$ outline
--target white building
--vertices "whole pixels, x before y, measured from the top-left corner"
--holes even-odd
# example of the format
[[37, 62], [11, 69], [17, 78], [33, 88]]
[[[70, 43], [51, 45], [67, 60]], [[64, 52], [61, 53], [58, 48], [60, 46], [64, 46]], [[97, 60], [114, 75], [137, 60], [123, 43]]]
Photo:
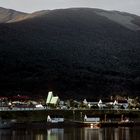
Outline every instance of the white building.
[[47, 100], [46, 101], [46, 105], [51, 105], [56, 106], [59, 102], [60, 101], [58, 96], [53, 96], [53, 92], [51, 91], [49, 92], [48, 93]]
[[101, 98], [98, 103], [98, 107], [101, 108], [103, 107], [103, 104]]
[[53, 96], [53, 92], [51, 91], [49, 91], [48, 94], [46, 102], [46, 104], [49, 104], [50, 103]]

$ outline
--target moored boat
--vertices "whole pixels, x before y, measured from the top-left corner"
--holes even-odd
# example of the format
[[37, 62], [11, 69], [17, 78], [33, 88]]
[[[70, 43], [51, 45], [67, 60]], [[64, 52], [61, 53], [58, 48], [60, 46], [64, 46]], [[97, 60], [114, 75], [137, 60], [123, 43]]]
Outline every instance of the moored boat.
[[4, 120], [0, 120], [0, 129], [12, 128], [10, 127], [12, 127], [12, 123], [9, 121]]

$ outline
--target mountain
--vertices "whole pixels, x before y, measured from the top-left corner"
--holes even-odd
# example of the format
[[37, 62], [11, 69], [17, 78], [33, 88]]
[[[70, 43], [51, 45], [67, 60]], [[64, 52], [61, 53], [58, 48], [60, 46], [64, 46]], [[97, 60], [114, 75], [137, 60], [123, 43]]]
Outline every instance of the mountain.
[[[107, 11], [99, 9], [85, 8], [72, 8], [68, 9], [62, 9], [42, 11], [29, 14], [17, 12], [20, 17], [10, 17], [6, 20], [0, 19], [1, 22], [0, 27], [0, 90], [1, 94], [13, 95], [17, 93], [35, 95], [47, 95], [47, 91], [52, 90], [61, 97], [66, 98], [74, 97], [75, 98], [95, 98], [99, 97], [119, 94], [126, 95], [139, 95], [140, 91], [140, 39], [140, 17], [132, 14], [116, 11]], [[0, 17], [7, 14], [7, 12], [0, 12]], [[11, 13], [16, 11], [11, 10], [7, 10]]]
[[7, 9], [0, 7], [0, 23], [4, 23], [13, 22], [20, 20], [26, 16], [28, 15], [28, 14], [21, 12], [16, 11], [11, 9]]

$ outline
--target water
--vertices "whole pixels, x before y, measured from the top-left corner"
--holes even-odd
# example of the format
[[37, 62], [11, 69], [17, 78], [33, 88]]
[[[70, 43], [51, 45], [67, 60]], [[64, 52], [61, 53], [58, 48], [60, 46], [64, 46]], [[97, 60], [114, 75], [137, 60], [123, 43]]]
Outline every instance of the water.
[[6, 129], [0, 129], [0, 140], [140, 140], [140, 127], [133, 127], [131, 128], [125, 127], [111, 128], [112, 127], [108, 128], [93, 129], [89, 128], [61, 128], [43, 129], [29, 129], [31, 130], [21, 129], [14, 130]]

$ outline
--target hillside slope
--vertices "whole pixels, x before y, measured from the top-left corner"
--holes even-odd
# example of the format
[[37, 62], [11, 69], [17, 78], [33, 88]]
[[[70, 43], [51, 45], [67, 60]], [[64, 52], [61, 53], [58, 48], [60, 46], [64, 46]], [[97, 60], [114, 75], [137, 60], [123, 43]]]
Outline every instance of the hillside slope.
[[5, 23], [0, 24], [0, 80], [0, 89], [2, 94], [16, 94], [16, 91], [33, 94], [43, 94], [45, 95], [48, 90], [53, 90], [62, 97], [75, 97], [80, 98], [89, 97], [95, 98], [95, 95], [102, 96], [114, 94], [122, 94], [139, 95], [140, 89], [139, 87], [140, 83], [140, 31], [140, 17], [131, 14], [118, 12], [119, 11], [107, 11], [98, 9], [82, 8], [74, 8], [70, 9], [63, 9], [37, 12], [32, 14], [28, 14], [25, 18], [17, 22]]
[[28, 15], [28, 14], [21, 12], [16, 11], [11, 9], [7, 9], [0, 7], [0, 23], [4, 23], [13, 22], [20, 20], [21, 20]]

